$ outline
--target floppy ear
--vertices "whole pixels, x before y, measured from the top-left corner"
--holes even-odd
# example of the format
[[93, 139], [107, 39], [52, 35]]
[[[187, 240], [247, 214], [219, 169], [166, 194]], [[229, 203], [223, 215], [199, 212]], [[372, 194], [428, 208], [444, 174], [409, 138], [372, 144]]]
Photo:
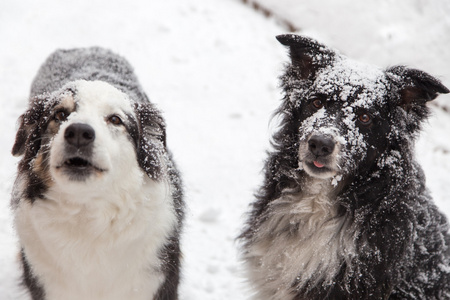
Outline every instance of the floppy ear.
[[445, 94], [450, 92], [439, 80], [424, 72], [416, 69], [410, 69], [403, 66], [395, 66], [387, 71], [395, 75], [400, 76], [401, 80], [400, 98], [398, 105], [408, 112], [412, 110], [417, 110], [418, 107], [423, 107], [427, 102], [436, 98], [440, 94]]
[[279, 42], [284, 45], [289, 47], [289, 53], [293, 65], [299, 67], [301, 79], [310, 79], [314, 78], [317, 70], [330, 64], [333, 60], [337, 53], [333, 50], [319, 43], [313, 39], [293, 34], [288, 34], [284, 35], [280, 35], [276, 37]]
[[19, 128], [16, 134], [15, 142], [12, 149], [12, 155], [15, 156], [20, 156], [24, 154], [25, 150], [25, 146], [28, 135], [28, 131], [24, 123], [24, 114], [23, 114], [18, 118]]
[[147, 174], [151, 179], [158, 179], [162, 174], [162, 163], [161, 161], [166, 153], [166, 139], [165, 124], [160, 112], [150, 103], [135, 103], [135, 110], [138, 120], [139, 136], [137, 146], [137, 158], [140, 166]]
[[19, 128], [16, 134], [15, 142], [11, 153], [15, 156], [19, 156], [23, 155], [26, 151], [30, 152], [26, 155], [30, 157], [36, 155], [40, 148], [41, 141], [39, 137], [40, 132], [39, 125], [38, 125], [44, 112], [44, 100], [36, 97], [29, 103], [33, 103], [28, 110], [23, 114], [19, 118]]

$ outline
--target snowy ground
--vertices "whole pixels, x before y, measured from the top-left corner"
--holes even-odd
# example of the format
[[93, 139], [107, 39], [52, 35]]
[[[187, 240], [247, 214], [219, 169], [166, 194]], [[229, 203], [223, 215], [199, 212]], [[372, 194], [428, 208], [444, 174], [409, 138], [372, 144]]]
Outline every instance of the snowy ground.
[[[134, 66], [144, 88], [150, 97], [164, 112], [168, 127], [168, 143], [184, 176], [188, 209], [183, 241], [184, 261], [184, 278], [180, 293], [183, 300], [248, 299], [248, 294], [241, 275], [234, 240], [243, 222], [243, 215], [261, 178], [262, 162], [269, 144], [270, 116], [280, 100], [277, 78], [287, 57], [285, 51], [273, 37], [286, 31], [272, 19], [268, 19], [237, 0], [178, 0], [156, 1], [81, 0], [68, 2], [53, 0], [1, 0], [0, 8], [0, 139], [0, 299], [19, 299], [20, 292], [17, 287], [19, 273], [16, 261], [17, 244], [11, 225], [11, 216], [8, 205], [17, 162], [10, 154], [16, 128], [16, 119], [25, 109], [30, 84], [39, 66], [53, 49], [98, 45], [109, 48], [127, 58]], [[441, 78], [446, 85], [450, 87], [450, 6], [446, 0], [424, 1], [398, 1], [380, 0], [354, 4], [348, 0], [337, 6], [331, 1], [260, 0], [278, 14], [290, 20], [307, 33], [330, 43], [352, 57], [385, 66], [402, 63], [423, 69]], [[433, 117], [418, 145], [419, 157], [427, 174], [429, 186], [439, 206], [450, 216], [450, 115], [435, 107]], [[450, 96], [439, 99], [440, 105], [450, 106]]]

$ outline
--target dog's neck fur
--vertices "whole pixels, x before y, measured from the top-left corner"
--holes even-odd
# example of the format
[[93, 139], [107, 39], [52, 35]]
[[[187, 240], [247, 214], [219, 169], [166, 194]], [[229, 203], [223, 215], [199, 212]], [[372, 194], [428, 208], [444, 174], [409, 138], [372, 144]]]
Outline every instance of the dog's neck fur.
[[150, 299], [156, 292], [160, 284], [164, 279], [160, 272], [159, 252], [176, 222], [169, 199], [170, 193], [166, 182], [155, 182], [147, 178], [140, 188], [120, 193], [113, 188], [101, 198], [84, 199], [79, 195], [69, 197], [50, 190], [45, 194], [46, 198], [34, 202], [24, 201], [16, 208], [21, 212], [16, 215], [15, 223], [22, 233], [20, 237], [26, 256], [30, 258], [40, 274], [35, 274], [45, 289], [46, 299]]
[[336, 190], [331, 184], [331, 180], [325, 180], [312, 178], [306, 175], [301, 183], [301, 191], [296, 193], [285, 192], [280, 198], [276, 199], [269, 204], [265, 220], [256, 234], [247, 255], [252, 265], [250, 277], [258, 285], [256, 299], [292, 299], [292, 295], [300, 291], [322, 284], [332, 284], [333, 279], [339, 271], [344, 261], [350, 262], [355, 247], [350, 230], [349, 220], [344, 216], [339, 215], [336, 199]]

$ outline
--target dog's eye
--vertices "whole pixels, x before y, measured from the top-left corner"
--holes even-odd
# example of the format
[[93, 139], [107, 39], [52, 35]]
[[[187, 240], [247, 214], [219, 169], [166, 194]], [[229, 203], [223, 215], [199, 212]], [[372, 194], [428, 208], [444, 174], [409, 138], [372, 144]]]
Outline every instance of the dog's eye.
[[111, 115], [113, 116], [109, 116], [108, 121], [110, 123], [114, 125], [119, 125], [123, 124], [123, 123], [120, 117], [116, 115]]
[[60, 110], [62, 111], [57, 111], [54, 116], [54, 120], [57, 122], [62, 122], [66, 120], [67, 120], [69, 113], [65, 112], [67, 111]]
[[317, 109], [319, 109], [323, 107], [324, 105], [323, 101], [319, 99], [315, 99], [311, 102], [313, 106]]
[[371, 124], [372, 120], [372, 118], [369, 114], [365, 113], [363, 113], [359, 115], [358, 119], [362, 124], [367, 125]]

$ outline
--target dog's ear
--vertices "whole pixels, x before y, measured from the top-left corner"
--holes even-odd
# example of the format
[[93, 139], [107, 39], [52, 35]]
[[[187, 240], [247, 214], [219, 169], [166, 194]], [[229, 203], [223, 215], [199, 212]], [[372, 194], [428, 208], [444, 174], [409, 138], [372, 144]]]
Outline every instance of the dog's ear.
[[36, 155], [40, 148], [40, 144], [41, 142], [39, 136], [40, 131], [39, 128], [39, 123], [42, 118], [45, 109], [44, 100], [36, 97], [30, 102], [31, 104], [27, 111], [19, 117], [18, 124], [19, 122], [19, 128], [16, 134], [15, 142], [12, 149], [12, 154], [15, 156], [19, 156], [23, 155], [26, 151], [30, 151], [28, 156], [32, 156]]
[[18, 121], [19, 125], [19, 128], [16, 134], [15, 141], [14, 146], [13, 144], [12, 152], [13, 156], [20, 156], [24, 154], [25, 152], [25, 146], [28, 135], [29, 130], [27, 130], [26, 126], [24, 123], [24, 114], [19, 117]]
[[389, 73], [399, 76], [401, 81], [399, 106], [403, 108], [405, 111], [410, 112], [414, 107], [423, 106], [428, 102], [436, 98], [440, 94], [445, 94], [450, 92], [448, 88], [443, 85], [439, 80], [424, 72], [416, 69], [410, 69], [403, 66], [397, 66], [388, 70]]
[[138, 120], [138, 127], [139, 129], [137, 145], [137, 158], [140, 166], [147, 174], [150, 178], [157, 179], [160, 177], [162, 169], [161, 160], [166, 153], [166, 134], [165, 123], [160, 112], [150, 103], [135, 103], [135, 110]]
[[283, 35], [279, 35], [275, 38], [282, 44], [288, 47], [291, 60], [293, 65], [299, 68], [301, 79], [310, 79], [314, 78], [317, 71], [318, 70], [330, 64], [333, 60], [337, 53], [333, 50], [319, 43], [313, 39], [293, 34], [287, 34]]

